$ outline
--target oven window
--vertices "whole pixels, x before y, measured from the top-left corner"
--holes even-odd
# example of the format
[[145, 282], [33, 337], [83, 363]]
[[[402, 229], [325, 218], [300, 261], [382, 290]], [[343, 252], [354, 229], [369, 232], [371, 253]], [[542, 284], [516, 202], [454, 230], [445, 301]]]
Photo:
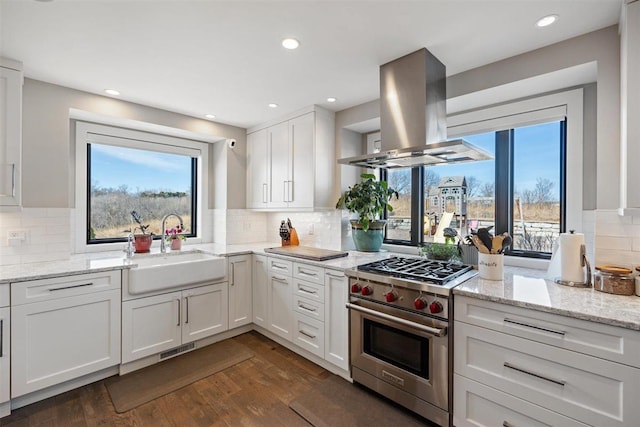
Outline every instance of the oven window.
[[429, 339], [422, 337], [385, 325], [370, 320], [365, 318], [363, 321], [363, 348], [365, 353], [426, 379], [429, 379]]

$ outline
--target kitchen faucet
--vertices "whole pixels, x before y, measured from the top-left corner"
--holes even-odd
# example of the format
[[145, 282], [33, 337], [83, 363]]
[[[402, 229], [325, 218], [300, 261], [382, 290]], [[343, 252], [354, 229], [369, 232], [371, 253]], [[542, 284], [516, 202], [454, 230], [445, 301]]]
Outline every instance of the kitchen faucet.
[[134, 251], [133, 245], [134, 235], [133, 231], [131, 231], [128, 236], [127, 239], [127, 243], [124, 250], [125, 254], [126, 254], [126, 258], [130, 258], [133, 257]]
[[184, 229], [183, 222], [182, 218], [176, 213], [170, 213], [166, 215], [165, 215], [162, 220], [162, 227], [161, 234], [162, 232], [161, 240], [161, 244], [160, 249], [161, 253], [166, 253], [166, 240], [165, 242], [166, 221], [169, 217], [174, 216], [179, 220], [180, 228], [180, 229]]

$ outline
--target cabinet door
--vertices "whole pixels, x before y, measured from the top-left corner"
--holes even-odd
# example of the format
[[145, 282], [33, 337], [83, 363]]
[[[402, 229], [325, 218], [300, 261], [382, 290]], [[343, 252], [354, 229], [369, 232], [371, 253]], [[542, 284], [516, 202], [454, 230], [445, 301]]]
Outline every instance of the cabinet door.
[[120, 364], [120, 290], [112, 290], [11, 307], [12, 365], [11, 396], [16, 397], [92, 373], [116, 365]]
[[172, 293], [126, 301], [122, 303], [122, 362], [125, 363], [170, 349], [181, 344], [181, 292]]
[[252, 255], [241, 255], [229, 258], [229, 270], [230, 274], [229, 287], [229, 330], [252, 322], [252, 280], [251, 265]]
[[331, 271], [325, 272], [325, 359], [344, 370], [349, 370], [348, 326], [348, 312], [346, 305], [348, 298], [348, 280], [342, 271]]
[[291, 341], [293, 336], [292, 331], [293, 324], [292, 305], [292, 278], [278, 274], [269, 274], [268, 283], [268, 288], [269, 330]]
[[290, 164], [289, 149], [288, 122], [284, 122], [269, 128], [269, 157], [270, 161], [269, 174], [270, 178], [269, 199], [268, 207], [272, 208], [287, 207], [287, 202], [289, 197], [290, 177]]
[[252, 275], [253, 277], [252, 285], [253, 303], [253, 323], [262, 327], [267, 328], [269, 327], [268, 318], [268, 282], [267, 256], [255, 255], [253, 257]]
[[314, 113], [312, 112], [289, 121], [290, 149], [291, 166], [288, 187], [288, 207], [293, 208], [312, 208], [314, 205], [314, 162], [315, 156], [314, 143], [315, 127]]
[[0, 206], [19, 206], [21, 193], [20, 189], [21, 177], [21, 133], [22, 125], [21, 121], [22, 107], [22, 72], [13, 69], [0, 67]]
[[6, 307], [7, 308], [0, 308], [0, 403], [6, 402], [10, 400], [10, 308]]
[[183, 317], [182, 342], [186, 343], [194, 341], [228, 330], [228, 283], [223, 283], [190, 289], [182, 292], [183, 302], [182, 319]]
[[267, 129], [264, 129], [247, 135], [247, 170], [248, 174], [247, 191], [247, 207], [257, 209], [267, 207], [269, 186], [268, 183], [268, 146]]

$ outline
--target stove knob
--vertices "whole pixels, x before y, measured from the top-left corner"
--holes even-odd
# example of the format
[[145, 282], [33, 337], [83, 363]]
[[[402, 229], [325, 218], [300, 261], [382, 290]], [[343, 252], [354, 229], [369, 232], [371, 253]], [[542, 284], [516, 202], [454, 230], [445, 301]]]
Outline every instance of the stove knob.
[[434, 314], [439, 313], [443, 311], [443, 307], [441, 303], [438, 301], [433, 301], [429, 306], [429, 311]]
[[361, 291], [361, 294], [365, 296], [370, 295], [374, 292], [373, 291], [369, 286], [364, 286]]
[[357, 293], [361, 291], [361, 285], [356, 283], [351, 286], [351, 293]]
[[414, 306], [416, 310], [423, 310], [426, 306], [427, 305], [425, 300], [423, 298], [419, 297], [414, 300]]
[[385, 294], [386, 303], [387, 302], [393, 302], [397, 299], [397, 295], [395, 292], [391, 291], [390, 291]]

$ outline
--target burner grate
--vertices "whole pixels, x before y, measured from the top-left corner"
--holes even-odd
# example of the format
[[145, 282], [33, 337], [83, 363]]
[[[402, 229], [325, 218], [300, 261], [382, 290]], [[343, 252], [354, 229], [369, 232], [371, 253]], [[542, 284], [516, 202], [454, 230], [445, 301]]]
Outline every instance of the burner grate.
[[472, 269], [469, 265], [451, 263], [440, 261], [416, 258], [392, 257], [386, 259], [358, 266], [358, 270], [372, 272], [395, 277], [420, 281], [429, 281], [439, 285], [443, 285], [458, 276]]

